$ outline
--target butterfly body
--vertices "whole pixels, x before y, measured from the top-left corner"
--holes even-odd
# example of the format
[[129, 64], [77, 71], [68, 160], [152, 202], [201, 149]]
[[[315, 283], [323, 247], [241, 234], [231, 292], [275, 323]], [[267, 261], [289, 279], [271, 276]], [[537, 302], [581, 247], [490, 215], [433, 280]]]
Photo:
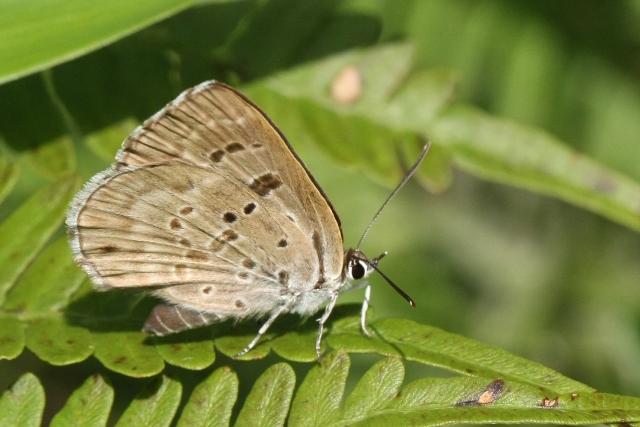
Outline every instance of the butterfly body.
[[[344, 250], [339, 219], [329, 201], [282, 134], [257, 106], [229, 86], [211, 81], [186, 91], [134, 131], [124, 142], [111, 168], [95, 176], [75, 198], [67, 217], [71, 245], [76, 261], [88, 274], [98, 289], [127, 288], [148, 289], [164, 300], [150, 315], [144, 331], [161, 335], [228, 319], [270, 316], [246, 351], [253, 347], [272, 322], [282, 313], [313, 314], [326, 302], [330, 302], [320, 324], [320, 332], [340, 292], [351, 288], [353, 280], [366, 277], [373, 269], [360, 251]], [[320, 352], [320, 334], [315, 348]]]

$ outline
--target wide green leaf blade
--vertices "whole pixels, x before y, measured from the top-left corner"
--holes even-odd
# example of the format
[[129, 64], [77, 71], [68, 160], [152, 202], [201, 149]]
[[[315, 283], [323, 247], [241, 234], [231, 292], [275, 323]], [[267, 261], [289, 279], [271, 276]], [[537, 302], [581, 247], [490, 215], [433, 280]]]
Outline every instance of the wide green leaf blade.
[[180, 382], [167, 376], [161, 375], [150, 382], [137, 396], [118, 421], [116, 426], [121, 427], [127, 427], [131, 426], [142, 427], [161, 427], [170, 425], [180, 402], [182, 390], [182, 386]]
[[[516, 382], [507, 382], [482, 378], [457, 377], [453, 378], [424, 378], [410, 383], [394, 398], [369, 407], [356, 413], [349, 413], [345, 411], [340, 419], [323, 425], [342, 426], [386, 426], [390, 425], [417, 426], [433, 426], [447, 424], [499, 424], [546, 423], [575, 425], [618, 422], [622, 419], [632, 422], [640, 420], [640, 399], [628, 397], [614, 396], [598, 393], [574, 393], [555, 395], [548, 395], [538, 388]], [[369, 392], [375, 396], [375, 383], [369, 385]]]
[[55, 65], [82, 55], [112, 42], [173, 14], [193, 4], [195, 0], [142, 0], [131, 3], [121, 0], [105, 2], [87, 2], [80, 0], [66, 0], [62, 1], [48, 0], [16, 1], [3, 1], [3, 12], [0, 16], [0, 57], [4, 58], [0, 65], [0, 84]]
[[35, 257], [62, 223], [66, 213], [69, 202], [78, 189], [80, 183], [78, 177], [72, 177], [54, 183], [40, 190], [14, 212], [10, 217], [0, 224], [0, 235], [3, 243], [0, 247], [0, 307], [4, 302], [6, 293], [26, 267]]
[[45, 403], [45, 396], [43, 387], [37, 378], [32, 373], [26, 373], [19, 378], [15, 383], [0, 396], [0, 426], [6, 426], [35, 427], [40, 426]]
[[590, 392], [594, 390], [583, 384], [565, 377], [554, 371], [541, 365], [513, 355], [501, 349], [477, 342], [456, 334], [449, 333], [437, 328], [404, 319], [380, 319], [374, 323], [374, 330], [386, 342], [397, 348], [406, 359], [441, 367], [464, 374], [515, 380], [538, 387], [551, 393]]
[[[406, 158], [415, 158], [420, 145], [406, 135], [422, 135], [432, 140], [437, 151], [445, 150], [437, 156], [439, 176], [429, 178], [434, 189], [441, 189], [448, 179], [441, 163], [448, 161], [472, 174], [509, 185], [521, 187], [561, 199], [600, 214], [640, 232], [640, 184], [584, 156], [546, 133], [505, 120], [496, 119], [469, 106], [450, 105], [453, 79], [439, 71], [413, 70], [413, 50], [410, 44], [390, 44], [368, 49], [352, 51], [307, 64], [252, 84], [245, 89], [255, 102], [262, 106], [292, 141], [313, 139], [336, 159], [364, 167], [390, 183], [397, 182], [400, 170], [397, 166], [397, 149], [402, 146]], [[346, 67], [357, 67], [361, 74], [362, 93], [354, 103], [345, 105], [332, 98], [330, 89], [333, 81]], [[429, 170], [429, 158], [422, 169]], [[350, 144], [341, 144], [346, 138]]]
[[283, 363], [279, 363], [270, 367], [258, 378], [245, 402], [236, 422], [235, 426], [283, 426], [288, 412], [295, 383], [295, 374], [290, 365]]
[[90, 377], [77, 389], [72, 394], [64, 406], [54, 417], [51, 422], [51, 427], [94, 426], [106, 426], [114, 398], [114, 392], [112, 387], [107, 380], [97, 374]]
[[435, 141], [441, 141], [452, 149], [454, 163], [469, 172], [481, 177], [553, 196], [602, 215], [640, 232], [640, 185], [635, 181], [602, 165], [565, 145], [561, 141], [546, 133], [505, 120], [495, 118], [473, 108], [460, 106], [449, 110], [442, 114], [430, 133]]
[[236, 374], [228, 367], [221, 367], [215, 371], [207, 378], [196, 386], [185, 407], [178, 423], [178, 427], [224, 427], [229, 425], [232, 410], [238, 394], [238, 379]]

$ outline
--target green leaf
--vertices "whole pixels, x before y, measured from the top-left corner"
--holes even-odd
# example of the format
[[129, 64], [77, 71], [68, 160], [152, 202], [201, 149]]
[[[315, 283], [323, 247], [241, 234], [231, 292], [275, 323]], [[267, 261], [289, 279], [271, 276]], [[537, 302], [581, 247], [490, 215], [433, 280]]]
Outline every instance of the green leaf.
[[19, 356], [23, 351], [25, 343], [25, 336], [24, 334], [25, 324], [16, 318], [12, 317], [0, 317], [0, 360], [5, 359], [13, 359]]
[[182, 385], [176, 380], [164, 375], [162, 375], [151, 381], [137, 396], [118, 421], [116, 426], [121, 427], [133, 426], [144, 427], [156, 427], [169, 426], [176, 412], [181, 399], [182, 389]]
[[3, 238], [3, 243], [0, 247], [0, 307], [4, 302], [6, 293], [26, 267], [38, 254], [61, 224], [66, 214], [68, 203], [79, 188], [79, 177], [72, 177], [54, 183], [40, 190], [19, 208], [6, 220], [0, 224], [0, 234]]
[[[347, 163], [365, 167], [390, 183], [398, 181], [396, 151], [399, 146], [404, 148], [407, 158], [415, 158], [416, 142], [406, 136], [412, 134], [425, 135], [433, 141], [435, 147], [447, 151], [449, 155], [438, 155], [436, 160], [440, 163], [450, 158], [453, 164], [479, 177], [531, 190], [561, 199], [609, 218], [640, 232], [640, 184], [578, 153], [559, 140], [541, 131], [506, 120], [494, 118], [471, 107], [463, 105], [450, 106], [450, 96], [453, 85], [452, 77], [439, 72], [420, 70], [410, 73], [413, 66], [413, 50], [410, 44], [390, 44], [369, 49], [352, 51], [290, 70], [251, 85], [245, 90], [282, 128], [292, 141], [313, 139], [335, 158]], [[347, 66], [356, 66], [362, 74], [363, 87], [361, 97], [351, 105], [343, 105], [331, 98], [329, 89], [334, 78]], [[440, 190], [448, 179], [441, 163], [436, 169], [442, 175], [429, 177], [432, 187]], [[427, 159], [422, 169], [427, 170], [431, 161]], [[346, 137], [351, 144], [341, 143]], [[388, 144], [395, 139], [397, 144]]]
[[152, 376], [162, 372], [165, 363], [154, 347], [145, 343], [149, 338], [140, 332], [134, 332], [122, 331], [120, 332], [100, 332], [92, 334], [95, 345], [95, 357], [99, 360], [109, 369], [122, 374], [139, 378]]
[[4, 159], [0, 156], [0, 203], [4, 200], [11, 191], [17, 181], [20, 174], [20, 168], [18, 163], [9, 163]]
[[497, 119], [470, 107], [457, 107], [444, 113], [431, 132], [435, 141], [441, 141], [452, 149], [454, 162], [463, 169], [480, 177], [528, 189], [533, 191], [552, 196], [592, 211], [637, 231], [640, 231], [640, 187], [637, 182], [600, 164], [570, 148], [557, 139], [541, 131], [523, 126], [506, 120]]
[[54, 140], [45, 142], [41, 144], [36, 148], [28, 151], [23, 154], [22, 159], [24, 162], [41, 175], [50, 179], [60, 179], [73, 173], [75, 169], [75, 155], [72, 140], [70, 135], [64, 135]]
[[[65, 308], [71, 297], [75, 293], [86, 278], [86, 274], [74, 263], [67, 239], [62, 236], [42, 252], [13, 288], [8, 292], [3, 309], [9, 312], [18, 312], [30, 315], [54, 312]], [[47, 278], [46, 285], [43, 285], [43, 278]]]
[[[538, 387], [517, 381], [482, 377], [459, 376], [448, 378], [419, 378], [402, 387], [405, 368], [398, 357], [390, 357], [375, 363], [360, 379], [341, 407], [350, 363], [346, 352], [329, 353], [322, 365], [313, 367], [296, 392], [290, 412], [289, 408], [295, 384], [294, 371], [288, 364], [277, 363], [267, 368], [255, 383], [242, 407], [235, 425], [283, 425], [288, 415], [290, 426], [386, 426], [390, 425], [429, 426], [448, 424], [535, 424], [546, 423], [572, 425], [628, 423], [640, 422], [640, 399], [590, 391], [550, 394]], [[215, 371], [194, 388], [181, 415], [178, 426], [227, 426], [238, 391], [237, 375], [229, 368], [224, 367]], [[180, 381], [163, 375], [152, 380], [127, 407], [117, 425], [153, 426], [171, 425], [181, 398], [182, 386]], [[53, 419], [52, 425], [105, 425], [114, 399], [113, 390], [107, 381], [96, 375], [87, 379], [72, 395], [65, 406]], [[0, 398], [0, 421], [20, 422], [27, 417], [39, 423], [44, 403], [44, 393], [37, 379], [31, 374], [26, 374]]]
[[51, 422], [51, 427], [92, 426], [106, 426], [114, 398], [114, 391], [108, 380], [97, 374], [90, 377], [77, 389], [73, 393], [64, 406], [54, 417]]
[[289, 419], [289, 426], [318, 426], [328, 424], [338, 417], [339, 410], [343, 396], [350, 363], [348, 355], [344, 352], [334, 352], [325, 357], [320, 366], [313, 367], [307, 375], [294, 398]]
[[288, 412], [295, 383], [295, 374], [292, 368], [287, 364], [283, 363], [279, 363], [272, 366], [263, 373], [255, 383], [245, 402], [236, 422], [235, 426], [283, 426]]
[[300, 362], [313, 362], [317, 360], [317, 356], [315, 348], [315, 342], [318, 332], [317, 328], [309, 328], [309, 330], [304, 331], [293, 331], [279, 336], [271, 341], [271, 348], [275, 353], [288, 360]]
[[79, 327], [68, 325], [65, 320], [59, 317], [48, 318], [35, 320], [29, 323], [26, 333], [26, 346], [41, 359], [53, 365], [60, 366], [81, 362], [93, 354], [94, 348], [91, 334], [87, 329]]
[[39, 0], [26, 2], [15, 1], [4, 4], [0, 28], [0, 57], [5, 58], [0, 65], [0, 84], [37, 71], [43, 70], [101, 47], [175, 13], [193, 4], [194, 0], [145, 0], [132, 3], [120, 0], [105, 2], [95, 2], [87, 3], [80, 0], [68, 0], [61, 2], [49, 0]]
[[213, 341], [210, 337], [210, 332], [206, 328], [187, 331], [178, 335], [159, 337], [155, 338], [155, 347], [159, 354], [167, 363], [187, 369], [199, 370], [207, 367], [213, 364], [215, 360], [215, 353]]
[[480, 343], [442, 330], [405, 319], [381, 319], [374, 323], [373, 329], [380, 335], [381, 339], [397, 348], [406, 359], [441, 367], [464, 374], [505, 379], [513, 379], [539, 388], [549, 393], [592, 392], [592, 388], [563, 376], [546, 367], [513, 355], [503, 350]]
[[382, 360], [374, 365], [359, 381], [345, 402], [342, 415], [343, 418], [356, 419], [364, 416], [368, 413], [380, 410], [385, 407], [398, 394], [404, 378], [404, 367], [399, 358], [393, 357]]
[[19, 378], [11, 387], [4, 392], [0, 398], [0, 425], [5, 426], [36, 427], [40, 425], [45, 404], [45, 395], [44, 390], [38, 379], [33, 374], [27, 373]]
[[238, 379], [236, 374], [228, 367], [221, 367], [215, 371], [195, 388], [188, 401], [183, 411], [177, 427], [223, 427], [229, 425], [232, 410], [238, 394]]

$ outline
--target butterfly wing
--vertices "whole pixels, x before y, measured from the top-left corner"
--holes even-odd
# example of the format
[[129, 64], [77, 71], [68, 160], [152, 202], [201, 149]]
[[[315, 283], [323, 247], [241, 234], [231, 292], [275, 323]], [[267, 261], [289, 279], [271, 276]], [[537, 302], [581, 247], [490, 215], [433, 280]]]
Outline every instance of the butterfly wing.
[[124, 143], [112, 168], [94, 178], [77, 197], [67, 219], [75, 258], [99, 287], [155, 287], [167, 299], [196, 308], [231, 314], [268, 312], [283, 294], [304, 292], [324, 283], [336, 283], [342, 274], [343, 248], [339, 222], [330, 204], [306, 169], [277, 129], [259, 109], [233, 89], [218, 83], [208, 82], [184, 93], [137, 129]]

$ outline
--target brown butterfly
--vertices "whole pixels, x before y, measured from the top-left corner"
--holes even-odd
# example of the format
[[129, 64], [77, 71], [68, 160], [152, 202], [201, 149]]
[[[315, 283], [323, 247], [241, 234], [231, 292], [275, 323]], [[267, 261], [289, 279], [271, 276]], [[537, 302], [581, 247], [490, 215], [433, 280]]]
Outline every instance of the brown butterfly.
[[[238, 356], [250, 351], [279, 315], [285, 313], [312, 314], [328, 303], [319, 323], [316, 351], [320, 359], [323, 327], [340, 293], [354, 288], [354, 281], [365, 278], [375, 269], [381, 256], [370, 260], [358, 249], [344, 250], [340, 221], [329, 200], [280, 131], [258, 107], [240, 93], [225, 84], [209, 81], [187, 90], [133, 132], [124, 142], [111, 167], [93, 177], [74, 199], [66, 221], [75, 260], [90, 277], [99, 290], [118, 288], [147, 288], [164, 301], [153, 309], [143, 328], [146, 333], [165, 335], [230, 319], [268, 317], [257, 335]], [[371, 287], [365, 282], [367, 288], [362, 315], [362, 330], [369, 336], [364, 322]], [[420, 158], [387, 202], [409, 178], [427, 153], [427, 143]], [[412, 305], [412, 300], [387, 279]]]

